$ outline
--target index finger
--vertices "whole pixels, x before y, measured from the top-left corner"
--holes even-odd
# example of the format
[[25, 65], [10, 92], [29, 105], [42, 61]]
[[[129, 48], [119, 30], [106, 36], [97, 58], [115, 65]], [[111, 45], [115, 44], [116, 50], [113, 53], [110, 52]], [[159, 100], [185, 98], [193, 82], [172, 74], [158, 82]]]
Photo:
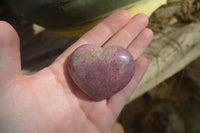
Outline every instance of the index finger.
[[119, 10], [111, 15], [105, 19], [100, 23], [93, 28], [82, 36], [79, 40], [65, 51], [61, 56], [67, 57], [69, 55], [78, 47], [84, 44], [93, 44], [99, 46], [101, 46], [111, 37], [124, 26], [128, 23], [130, 19], [130, 15], [128, 11], [126, 10]]

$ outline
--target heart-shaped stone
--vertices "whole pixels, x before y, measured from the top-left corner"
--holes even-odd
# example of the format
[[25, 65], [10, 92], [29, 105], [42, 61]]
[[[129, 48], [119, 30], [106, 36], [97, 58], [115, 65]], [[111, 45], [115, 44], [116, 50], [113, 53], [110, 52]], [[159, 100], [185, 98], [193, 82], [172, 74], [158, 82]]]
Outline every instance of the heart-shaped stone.
[[129, 82], [133, 76], [134, 72], [134, 61], [132, 55], [125, 49], [121, 47], [115, 46], [111, 46], [103, 48], [90, 44], [86, 44], [79, 47], [74, 51], [70, 57], [68, 64], [68, 70], [71, 76], [71, 77], [78, 87], [90, 97], [95, 100], [100, 100], [108, 98], [124, 88]]

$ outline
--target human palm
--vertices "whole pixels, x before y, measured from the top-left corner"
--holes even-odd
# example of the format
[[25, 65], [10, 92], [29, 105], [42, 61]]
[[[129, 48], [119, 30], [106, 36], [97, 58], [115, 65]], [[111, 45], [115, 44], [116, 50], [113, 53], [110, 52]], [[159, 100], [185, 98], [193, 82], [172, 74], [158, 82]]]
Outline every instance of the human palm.
[[[10, 25], [5, 22], [0, 21], [0, 132], [5, 133], [65, 133], [63, 132], [72, 133], [109, 133], [120, 112], [128, 100], [134, 90], [140, 81], [148, 66], [148, 62], [146, 58], [140, 57], [143, 52], [152, 39], [153, 35], [151, 30], [146, 28], [148, 22], [148, 18], [142, 14], [137, 15], [131, 18], [128, 12], [124, 10], [120, 10], [107, 18], [106, 19], [84, 35], [74, 44], [70, 47], [62, 54], [49, 66], [30, 76], [21, 75], [19, 44], [19, 40], [16, 32]], [[78, 88], [71, 79], [66, 68], [66, 63], [70, 55], [77, 47], [87, 43], [99, 46], [117, 45], [128, 49], [135, 59], [135, 73], [131, 81], [124, 89], [113, 96], [111, 98], [100, 101], [95, 101], [91, 99]]]

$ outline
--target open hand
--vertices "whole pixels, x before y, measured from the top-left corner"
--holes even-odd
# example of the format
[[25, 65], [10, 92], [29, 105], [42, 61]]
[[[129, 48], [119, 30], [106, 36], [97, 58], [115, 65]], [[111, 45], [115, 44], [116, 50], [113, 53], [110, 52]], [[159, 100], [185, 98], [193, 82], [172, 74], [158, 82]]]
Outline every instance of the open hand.
[[[21, 72], [19, 44], [19, 39], [15, 30], [6, 22], [0, 21], [0, 132], [3, 133], [109, 133], [120, 112], [137, 86], [146, 70], [148, 65], [148, 61], [145, 57], [140, 57], [147, 46], [151, 41], [153, 37], [152, 31], [146, 27], [148, 23], [148, 17], [143, 14], [139, 14], [131, 18], [127, 10], [120, 10], [104, 20], [95, 27], [89, 31], [63, 53], [49, 66], [30, 76], [23, 75]], [[100, 101], [93, 101], [76, 86], [71, 79], [66, 68], [66, 61], [69, 56], [75, 49], [84, 44], [92, 44], [100, 46], [117, 45], [128, 49], [135, 59], [135, 72], [134, 76], [128, 85], [124, 89], [113, 96], [111, 98]]]

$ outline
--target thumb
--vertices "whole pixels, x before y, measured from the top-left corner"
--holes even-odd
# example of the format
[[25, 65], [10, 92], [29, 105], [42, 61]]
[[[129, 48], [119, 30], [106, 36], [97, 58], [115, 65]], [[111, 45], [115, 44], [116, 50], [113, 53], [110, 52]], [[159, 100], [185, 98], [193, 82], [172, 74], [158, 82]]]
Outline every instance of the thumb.
[[6, 22], [2, 21], [0, 21], [0, 89], [2, 88], [9, 87], [7, 86], [13, 83], [17, 76], [21, 74], [21, 67], [19, 42], [19, 38], [16, 32], [12, 26]]

